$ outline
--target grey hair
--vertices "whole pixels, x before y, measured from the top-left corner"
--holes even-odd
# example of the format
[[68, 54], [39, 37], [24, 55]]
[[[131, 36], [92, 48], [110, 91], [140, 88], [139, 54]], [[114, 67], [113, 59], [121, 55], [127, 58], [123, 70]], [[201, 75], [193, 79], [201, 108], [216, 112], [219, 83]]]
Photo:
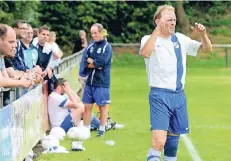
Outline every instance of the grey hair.
[[99, 32], [101, 33], [104, 28], [102, 24], [98, 23], [96, 23], [92, 25], [92, 27], [95, 26], [97, 27]]

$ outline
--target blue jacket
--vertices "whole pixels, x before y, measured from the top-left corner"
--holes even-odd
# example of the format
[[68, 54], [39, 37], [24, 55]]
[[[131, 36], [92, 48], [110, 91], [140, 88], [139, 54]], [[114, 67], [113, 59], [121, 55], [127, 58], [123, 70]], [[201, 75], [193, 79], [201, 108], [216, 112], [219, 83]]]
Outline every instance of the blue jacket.
[[22, 45], [20, 40], [17, 40], [17, 49], [15, 57], [12, 59], [13, 67], [17, 70], [21, 71], [25, 71], [29, 68], [25, 65], [24, 61], [24, 58]]
[[[110, 86], [110, 78], [112, 51], [111, 45], [105, 40], [102, 40], [98, 42], [94, 42], [88, 45], [88, 46], [84, 52], [83, 55], [83, 63], [84, 69], [82, 73], [84, 73], [88, 76], [86, 84], [92, 86], [109, 88]], [[87, 62], [87, 58], [91, 58], [95, 61], [93, 63], [95, 68], [88, 68], [89, 63]]]

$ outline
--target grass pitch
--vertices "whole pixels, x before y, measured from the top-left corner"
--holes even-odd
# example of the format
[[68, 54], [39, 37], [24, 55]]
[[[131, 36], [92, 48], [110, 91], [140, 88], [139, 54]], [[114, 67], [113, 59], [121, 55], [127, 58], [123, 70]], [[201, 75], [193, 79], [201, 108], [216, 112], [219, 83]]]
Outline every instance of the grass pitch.
[[[148, 94], [149, 91], [144, 63], [142, 58], [133, 56], [125, 56], [120, 58], [116, 57], [113, 64], [112, 73], [111, 95], [112, 103], [110, 107], [110, 113], [113, 120], [125, 125], [125, 128], [120, 130], [113, 130], [106, 133], [105, 137], [96, 139], [94, 131], [92, 134], [91, 139], [84, 142], [86, 152], [71, 152], [68, 154], [57, 154], [41, 155], [36, 161], [142, 161], [146, 160], [147, 152], [150, 146], [149, 117]], [[188, 136], [203, 161], [231, 161], [230, 150], [231, 152], [231, 75], [231, 70], [222, 68], [218, 66], [207, 63], [200, 63], [200, 61], [195, 59], [189, 59], [186, 81], [185, 91], [187, 96], [190, 125], [190, 133]], [[193, 161], [182, 140], [181, 139], [178, 154], [178, 161]], [[66, 139], [60, 143], [66, 148], [70, 149], [71, 143], [70, 139]], [[105, 140], [115, 140], [115, 146], [109, 146], [105, 144]], [[218, 60], [213, 60], [212, 63], [216, 62]], [[218, 62], [214, 64], [220, 64]]]

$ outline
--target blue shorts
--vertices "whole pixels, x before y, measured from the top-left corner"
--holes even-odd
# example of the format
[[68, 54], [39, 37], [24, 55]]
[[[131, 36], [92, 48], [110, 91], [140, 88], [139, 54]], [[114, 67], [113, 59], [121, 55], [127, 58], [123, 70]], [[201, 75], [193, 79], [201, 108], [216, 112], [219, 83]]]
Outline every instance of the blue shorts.
[[73, 123], [71, 115], [70, 114], [67, 116], [66, 117], [62, 123], [60, 127], [63, 128], [66, 133], [67, 133], [70, 128], [73, 127], [74, 127], [74, 123]]
[[169, 133], [178, 134], [182, 134], [189, 133], [189, 128], [187, 110], [186, 97], [184, 91], [178, 93], [167, 90], [155, 88], [151, 88], [149, 95], [150, 111], [150, 116], [151, 130], [165, 130], [171, 132]]
[[110, 90], [109, 88], [99, 87], [92, 86], [86, 85], [84, 91], [82, 99], [82, 102], [86, 104], [91, 104], [95, 103], [99, 106], [103, 106], [110, 103]]

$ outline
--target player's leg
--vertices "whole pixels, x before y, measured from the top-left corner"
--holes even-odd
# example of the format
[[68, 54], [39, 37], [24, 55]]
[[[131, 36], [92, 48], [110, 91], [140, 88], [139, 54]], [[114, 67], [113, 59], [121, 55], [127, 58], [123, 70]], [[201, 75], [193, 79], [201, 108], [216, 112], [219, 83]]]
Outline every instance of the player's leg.
[[92, 110], [93, 104], [84, 104], [85, 108], [85, 110], [83, 114], [83, 118], [84, 126], [89, 127], [92, 119]]
[[173, 133], [168, 133], [164, 149], [164, 156], [163, 161], [176, 161], [177, 159], [177, 153], [179, 141], [180, 135], [172, 134]]
[[152, 145], [148, 152], [147, 159], [147, 161], [160, 161], [161, 153], [162, 150], [165, 144], [166, 139], [167, 131], [161, 130], [152, 130], [151, 135], [151, 143]]
[[66, 133], [67, 133], [70, 128], [74, 126], [74, 124], [72, 118], [70, 114], [68, 114], [63, 121], [60, 126], [62, 128], [63, 128]]
[[82, 106], [78, 108], [74, 109], [71, 109], [71, 113], [70, 114], [72, 118], [73, 123], [77, 126], [79, 123], [85, 110], [84, 104], [82, 104]]
[[84, 91], [82, 99], [83, 104], [84, 102], [85, 110], [83, 114], [83, 118], [84, 126], [89, 127], [91, 122], [92, 116], [92, 109], [94, 101], [93, 98], [93, 94], [92, 90], [93, 91], [95, 87], [90, 86], [86, 85]]
[[161, 152], [164, 147], [166, 139], [168, 127], [169, 125], [169, 114], [167, 105], [166, 100], [165, 101], [166, 96], [165, 92], [161, 91], [156, 91], [156, 90], [152, 88], [150, 91], [149, 95], [150, 111], [150, 119], [152, 135], [151, 138], [151, 143], [152, 145], [148, 152], [147, 161], [160, 161], [161, 153]]
[[94, 92], [93, 97], [96, 103], [99, 107], [100, 113], [100, 125], [98, 133], [99, 137], [100, 136], [104, 135], [106, 122], [107, 120], [107, 115], [108, 109], [107, 111], [106, 105], [110, 103], [110, 92], [109, 88], [97, 87], [95, 91]]
[[179, 93], [174, 96], [172, 100], [173, 102], [171, 103], [176, 105], [175, 106], [174, 112], [170, 119], [169, 133], [167, 137], [166, 143], [164, 149], [164, 161], [175, 161], [177, 160], [177, 156], [178, 146], [179, 142], [180, 134], [185, 134], [189, 132], [189, 128], [187, 111], [187, 107], [185, 95], [184, 93]]
[[100, 125], [98, 133], [99, 135], [103, 135], [106, 129], [105, 126], [106, 126], [107, 114], [107, 110], [106, 105], [102, 106], [99, 106], [100, 112]]
[[[109, 124], [113, 122], [109, 114], [109, 104], [107, 104], [106, 107], [108, 112], [107, 115], [107, 123]], [[98, 105], [95, 105], [95, 106], [97, 110], [97, 117], [100, 118], [99, 115], [100, 117], [100, 110]]]
[[92, 113], [91, 126], [91, 130], [95, 130], [99, 129], [100, 125], [100, 120], [93, 114]]

